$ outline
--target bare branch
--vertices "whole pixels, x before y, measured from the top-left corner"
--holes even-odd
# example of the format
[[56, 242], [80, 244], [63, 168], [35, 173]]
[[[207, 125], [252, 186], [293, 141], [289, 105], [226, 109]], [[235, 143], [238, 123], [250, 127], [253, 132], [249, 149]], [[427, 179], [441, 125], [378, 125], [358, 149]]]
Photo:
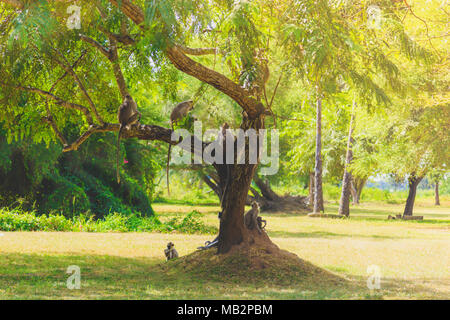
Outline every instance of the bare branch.
[[272, 95], [270, 103], [268, 106], [268, 107], [272, 113], [273, 114], [273, 112], [271, 110], [271, 109], [274, 99], [275, 96], [279, 85], [282, 77], [283, 73], [281, 73], [276, 85], [274, 89], [273, 95]]
[[[43, 117], [42, 120], [50, 125], [58, 138], [60, 140], [64, 147], [66, 147], [68, 144], [67, 140], [65, 138], [59, 130], [54, 120], [53, 116], [49, 115], [47, 117]], [[48, 103], [46, 101], [47, 110], [48, 115], [50, 111], [48, 107]]]
[[67, 145], [63, 148], [63, 152], [74, 151], [72, 150], [77, 150], [81, 144], [87, 140], [93, 133], [103, 132], [114, 131], [118, 131], [119, 129], [119, 125], [117, 124], [104, 123], [102, 126], [95, 125], [91, 125], [88, 130], [84, 133], [75, 141], [69, 145]]
[[429, 43], [431, 47], [432, 47], [439, 59], [441, 59], [440, 55], [438, 51], [434, 46], [431, 40], [431, 38], [429, 34], [429, 28], [427, 22], [423, 19], [417, 16], [414, 12], [411, 7], [407, 2], [408, 1], [404, 0], [403, 1], [413, 16], [422, 22], [423, 22], [426, 28], [426, 35]]
[[[53, 91], [57, 84], [65, 78], [68, 74], [67, 70], [61, 77], [57, 79], [50, 89], [49, 92], [53, 92]], [[76, 68], [78, 64], [85, 55], [86, 54], [86, 50], [84, 50], [81, 54], [79, 58], [73, 63], [72, 68], [73, 69], [75, 69]]]
[[49, 98], [55, 101], [57, 104], [67, 108], [77, 110], [82, 112], [85, 116], [88, 123], [88, 124], [92, 125], [93, 121], [92, 117], [88, 108], [81, 105], [66, 101], [56, 96], [50, 92], [46, 91], [33, 87], [28, 87], [17, 85], [11, 85], [4, 83], [0, 83], [0, 84], [6, 86], [11, 87], [25, 91], [33, 92], [38, 94], [44, 97]]
[[104, 124], [104, 121], [98, 112], [95, 105], [87, 92], [87, 91], [83, 84], [77, 75], [64, 55], [56, 48], [54, 48], [54, 52], [55, 51], [61, 56], [64, 61], [64, 62], [60, 61], [60, 60], [55, 58], [54, 60], [65, 70], [72, 76], [82, 92], [89, 104], [91, 108], [91, 110], [94, 114], [97, 120], [100, 124]]
[[84, 35], [80, 35], [81, 39], [90, 44], [99, 50], [102, 54], [106, 56], [111, 63], [118, 87], [122, 97], [125, 97], [128, 93], [125, 80], [119, 63], [116, 42], [111, 36], [109, 39], [111, 44], [110, 48], [106, 48], [100, 44], [100, 43], [93, 39]]
[[[121, 94], [122, 98], [129, 94], [123, 74], [120, 65], [117, 47], [117, 42], [115, 36], [110, 32], [103, 28], [99, 29], [106, 34], [109, 40], [110, 44], [109, 48], [106, 48], [96, 41], [86, 36], [80, 35], [86, 41], [90, 43], [95, 47], [101, 51], [108, 59], [111, 62], [115, 78]], [[95, 5], [96, 5], [98, 11], [103, 20], [107, 19], [106, 18], [106, 14], [103, 9], [100, 2], [96, 1]], [[129, 37], [126, 33], [126, 27], [124, 19], [122, 19], [121, 29], [124, 34], [118, 36], [125, 38]]]

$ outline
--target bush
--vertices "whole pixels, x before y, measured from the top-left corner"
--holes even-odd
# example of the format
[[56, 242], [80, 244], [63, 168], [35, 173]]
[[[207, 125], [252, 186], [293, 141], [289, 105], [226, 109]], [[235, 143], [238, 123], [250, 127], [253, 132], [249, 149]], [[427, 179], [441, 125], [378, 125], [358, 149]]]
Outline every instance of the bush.
[[143, 216], [139, 213], [128, 215], [120, 213], [111, 213], [107, 215], [102, 219], [94, 220], [92, 215], [81, 214], [72, 218], [68, 218], [58, 214], [38, 215], [35, 211], [27, 212], [19, 208], [14, 209], [0, 208], [0, 231], [63, 231], [86, 232], [174, 232], [193, 234], [195, 233], [202, 234], [206, 233], [211, 234], [218, 232], [215, 227], [207, 226], [198, 219], [202, 215], [197, 211], [193, 211], [187, 214], [182, 220], [175, 218], [166, 223], [161, 222], [156, 216]]
[[173, 229], [181, 232], [190, 234], [195, 233], [215, 233], [215, 228], [204, 225], [201, 221], [197, 220], [201, 215], [201, 213], [195, 210], [194, 210], [189, 213], [186, 216], [180, 223], [179, 218], [175, 218], [171, 219], [168, 223]]

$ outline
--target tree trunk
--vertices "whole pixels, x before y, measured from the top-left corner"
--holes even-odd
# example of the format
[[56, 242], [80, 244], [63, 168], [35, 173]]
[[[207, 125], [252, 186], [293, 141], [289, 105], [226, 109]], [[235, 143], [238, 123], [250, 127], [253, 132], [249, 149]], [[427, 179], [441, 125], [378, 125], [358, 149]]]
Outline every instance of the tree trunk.
[[[248, 164], [241, 164], [243, 165], [234, 164], [231, 173], [231, 178], [225, 193], [222, 205], [222, 214], [220, 223], [219, 234], [218, 252], [219, 254], [228, 252], [232, 246], [237, 245], [245, 241], [248, 233], [244, 225], [244, 217], [245, 205], [248, 191], [256, 169], [256, 165]], [[219, 175], [226, 177], [226, 172]], [[220, 180], [224, 181], [227, 179], [222, 179]]]
[[358, 204], [360, 203], [360, 199], [363, 188], [364, 187], [366, 182], [367, 182], [367, 179], [359, 179], [359, 181], [356, 188], [356, 204]]
[[413, 208], [415, 200], [417, 187], [420, 182], [423, 178], [424, 177], [417, 177], [414, 172], [408, 177], [409, 192], [404, 211], [403, 216], [412, 216], [413, 214]]
[[354, 205], [359, 204], [359, 200], [357, 194], [357, 190], [355, 184], [356, 186], [355, 179], [355, 178], [352, 174], [352, 177], [350, 185], [350, 191], [352, 199], [352, 204]]
[[360, 199], [363, 188], [364, 187], [367, 180], [366, 178], [362, 178], [355, 176], [352, 175], [351, 192], [354, 206], [355, 205], [360, 203]]
[[279, 199], [279, 196], [272, 190], [268, 181], [269, 180], [264, 181], [259, 177], [256, 174], [253, 180], [256, 184], [260, 190], [263, 196], [264, 197], [271, 201], [275, 201]]
[[440, 205], [439, 192], [439, 182], [440, 181], [436, 180], [435, 185], [435, 205]]
[[316, 122], [316, 140], [315, 163], [315, 175], [314, 202], [313, 213], [319, 213], [320, 211], [324, 212], [323, 200], [322, 177], [322, 172], [321, 143], [321, 121], [322, 105], [322, 101], [320, 96], [317, 101]]
[[[339, 207], [339, 212], [338, 210], [339, 215], [349, 216], [350, 193], [352, 180], [352, 176], [348, 169], [348, 168], [351, 163], [353, 159], [352, 147], [353, 141], [353, 137], [352, 139], [353, 132], [354, 112], [352, 111], [351, 119], [350, 120], [348, 140], [344, 172], [342, 186], [342, 190]], [[355, 102], [354, 105], [355, 107]]]
[[309, 175], [309, 206], [313, 207], [314, 199], [314, 181], [315, 177], [314, 176], [314, 172], [310, 172]]

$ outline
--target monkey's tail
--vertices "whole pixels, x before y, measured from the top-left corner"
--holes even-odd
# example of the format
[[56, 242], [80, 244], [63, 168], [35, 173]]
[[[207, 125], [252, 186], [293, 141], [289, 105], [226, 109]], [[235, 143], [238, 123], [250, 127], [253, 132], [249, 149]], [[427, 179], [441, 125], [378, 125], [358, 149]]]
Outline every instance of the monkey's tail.
[[120, 142], [121, 134], [124, 126], [120, 125], [119, 134], [118, 132], [117, 146], [116, 163], [116, 169], [117, 183], [120, 184], [119, 164], [120, 152]]
[[169, 168], [171, 152], [171, 144], [169, 144], [168, 151], [167, 161], [166, 170], [166, 180], [168, 196], [170, 196], [169, 179]]

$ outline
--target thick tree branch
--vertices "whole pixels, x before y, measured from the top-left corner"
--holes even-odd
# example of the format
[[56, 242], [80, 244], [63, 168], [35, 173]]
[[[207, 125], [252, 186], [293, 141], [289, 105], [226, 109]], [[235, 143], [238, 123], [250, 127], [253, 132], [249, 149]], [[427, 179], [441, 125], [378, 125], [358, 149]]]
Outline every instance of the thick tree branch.
[[117, 47], [114, 39], [114, 44], [112, 45], [111, 50], [113, 54], [111, 59], [110, 59], [118, 87], [122, 97], [124, 98], [128, 93], [128, 90], [126, 84], [120, 65], [118, 57]]
[[113, 39], [116, 41], [125, 45], [134, 45], [136, 42], [137, 41], [128, 34], [119, 34], [113, 33], [106, 29], [100, 26], [99, 29], [101, 32], [105, 33], [108, 37]]
[[186, 54], [191, 55], [197, 56], [204, 55], [215, 54], [219, 51], [215, 48], [191, 48], [180, 45], [178, 45], [178, 48]]
[[144, 14], [139, 6], [134, 5], [130, 0], [110, 0], [110, 3], [117, 7], [137, 25], [139, 26], [144, 23]]
[[0, 0], [1, 1], [6, 3], [14, 7], [19, 9], [23, 9], [24, 7], [24, 3], [23, 5], [22, 1], [16, 0]]
[[82, 40], [90, 44], [100, 51], [101, 53], [109, 59], [111, 59], [111, 53], [109, 49], [103, 46], [97, 41], [89, 37], [82, 34], [79, 35], [81, 39]]
[[241, 106], [247, 113], [250, 118], [255, 118], [264, 112], [264, 107], [260, 108], [261, 104], [255, 99], [251, 98], [246, 90], [223, 75], [215, 71], [208, 68], [186, 56], [182, 49], [176, 45], [166, 47], [166, 53], [169, 59], [175, 67], [181, 71], [194, 77], [214, 87], [229, 96]]
[[[140, 140], [158, 140], [173, 145], [178, 145], [185, 150], [195, 154], [202, 155], [204, 148], [209, 144], [200, 140], [196, 136], [191, 136], [191, 144], [181, 143], [179, 145], [180, 141], [173, 141], [171, 138], [173, 130], [155, 125], [143, 125], [141, 124], [132, 126], [131, 128], [122, 132], [122, 138], [136, 138]], [[75, 150], [93, 134], [96, 133], [110, 132], [119, 131], [121, 125], [110, 123], [105, 123], [102, 125], [91, 125], [88, 130], [72, 143], [63, 149], [64, 152]], [[197, 139], [197, 144], [202, 147], [197, 150], [193, 141], [193, 140]]]

